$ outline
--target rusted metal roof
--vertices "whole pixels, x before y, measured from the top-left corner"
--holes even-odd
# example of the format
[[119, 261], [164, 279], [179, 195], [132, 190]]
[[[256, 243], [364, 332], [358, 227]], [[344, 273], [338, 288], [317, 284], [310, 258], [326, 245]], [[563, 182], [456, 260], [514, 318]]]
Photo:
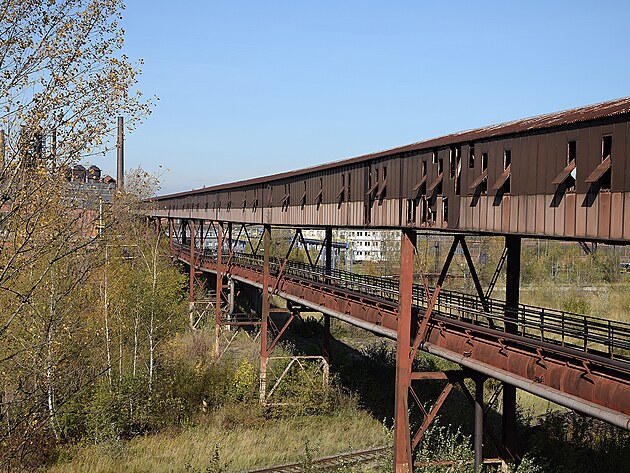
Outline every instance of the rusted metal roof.
[[508, 122], [459, 132], [361, 156], [327, 163], [292, 171], [240, 181], [234, 182], [161, 196], [155, 200], [167, 199], [245, 186], [257, 185], [271, 181], [335, 168], [398, 154], [438, 148], [455, 144], [473, 142], [486, 139], [567, 125], [630, 113], [630, 96], [610, 101]]

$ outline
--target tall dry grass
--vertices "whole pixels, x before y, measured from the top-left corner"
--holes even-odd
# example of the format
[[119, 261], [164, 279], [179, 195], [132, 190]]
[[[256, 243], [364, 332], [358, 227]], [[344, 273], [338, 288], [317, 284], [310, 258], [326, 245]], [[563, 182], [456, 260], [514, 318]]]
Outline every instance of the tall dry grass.
[[227, 405], [210, 415], [197, 426], [134, 439], [127, 443], [104, 445], [75, 449], [70, 460], [51, 468], [50, 472], [93, 473], [120, 472], [155, 472], [206, 471], [209, 465], [216, 464], [216, 455], [218, 451], [219, 462], [229, 472], [245, 471], [253, 468], [300, 461], [304, 458], [306, 444], [314, 457], [329, 455], [389, 443], [388, 434], [380, 423], [362, 411], [349, 407], [340, 410], [333, 415], [267, 419], [259, 409], [242, 405]]

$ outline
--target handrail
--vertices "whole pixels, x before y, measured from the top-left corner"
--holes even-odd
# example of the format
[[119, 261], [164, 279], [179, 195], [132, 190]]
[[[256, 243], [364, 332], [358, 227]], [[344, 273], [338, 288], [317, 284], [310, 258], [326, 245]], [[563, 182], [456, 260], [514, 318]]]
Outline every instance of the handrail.
[[[507, 324], [516, 327], [516, 334], [526, 338], [574, 349], [622, 361], [630, 361], [630, 324], [553, 309], [521, 304], [516, 307], [508, 307], [504, 301], [487, 298], [485, 308], [478, 296], [457, 291], [441, 289], [433, 313], [446, 317], [505, 332]], [[395, 303], [398, 301], [399, 283], [397, 279], [358, 274], [338, 269], [327, 271], [322, 268], [296, 261], [288, 261], [284, 268], [283, 275], [328, 285], [345, 290]], [[262, 269], [263, 257], [245, 253], [235, 252], [232, 257], [231, 264]], [[414, 284], [412, 290], [414, 307], [426, 308], [427, 302], [424, 287], [419, 284]], [[270, 258], [270, 273], [275, 276], [279, 273], [281, 260], [277, 258]], [[200, 253], [201, 258], [211, 261], [216, 261], [216, 250], [204, 249]], [[188, 255], [188, 248], [180, 245], [173, 244]], [[227, 263], [230, 257], [223, 254], [222, 262]], [[514, 314], [509, 318], [506, 313]]]

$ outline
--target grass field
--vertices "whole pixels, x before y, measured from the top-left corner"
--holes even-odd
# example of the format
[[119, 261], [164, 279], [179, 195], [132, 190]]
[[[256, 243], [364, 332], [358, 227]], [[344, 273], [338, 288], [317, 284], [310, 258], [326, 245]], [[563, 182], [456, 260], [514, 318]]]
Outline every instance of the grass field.
[[312, 458], [381, 445], [389, 443], [388, 433], [381, 424], [362, 411], [352, 408], [342, 409], [333, 415], [274, 419], [265, 419], [260, 410], [242, 405], [229, 405], [201, 420], [199, 425], [176, 431], [169, 431], [135, 439], [129, 442], [78, 448], [68, 454], [72, 457], [49, 470], [53, 472], [86, 472], [94, 473], [117, 472], [148, 472], [211, 471], [219, 471], [217, 466], [224, 466], [226, 472], [238, 472], [256, 468], [305, 460], [307, 447]]

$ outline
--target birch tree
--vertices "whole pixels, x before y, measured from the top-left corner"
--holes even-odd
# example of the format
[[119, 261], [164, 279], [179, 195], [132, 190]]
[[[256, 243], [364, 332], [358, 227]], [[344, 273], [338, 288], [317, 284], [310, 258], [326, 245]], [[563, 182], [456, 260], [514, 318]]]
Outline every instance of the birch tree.
[[[64, 189], [53, 182], [63, 167], [104, 149], [117, 115], [127, 115], [127, 124], [132, 127], [149, 111], [149, 103], [142, 100], [139, 92], [131, 92], [139, 71], [121, 51], [123, 44], [123, 31], [118, 25], [123, 4], [121, 0], [23, 0], [0, 2], [0, 167], [0, 207], [0, 291], [11, 292], [12, 280], [41, 255], [46, 242], [34, 246], [34, 235], [39, 232], [47, 209]], [[0, 338], [8, 328], [14, 314], [5, 314], [0, 321]], [[50, 244], [63, 236], [49, 233]], [[21, 299], [28, 298], [28, 294], [20, 294]]]
[[37, 440], [51, 431], [59, 438], [56, 415], [61, 406], [102, 373], [90, 353], [98, 328], [91, 325], [90, 306], [99, 300], [82, 292], [100, 259], [91, 230], [90, 214], [77, 209], [59, 174], [64, 168], [107, 148], [116, 116], [125, 115], [127, 126], [133, 128], [149, 111], [151, 105], [133, 90], [139, 70], [122, 52], [124, 31], [118, 25], [124, 6], [122, 0], [0, 0], [0, 415], [0, 466], [9, 465], [16, 458], [23, 458], [28, 453], [37, 454]]

